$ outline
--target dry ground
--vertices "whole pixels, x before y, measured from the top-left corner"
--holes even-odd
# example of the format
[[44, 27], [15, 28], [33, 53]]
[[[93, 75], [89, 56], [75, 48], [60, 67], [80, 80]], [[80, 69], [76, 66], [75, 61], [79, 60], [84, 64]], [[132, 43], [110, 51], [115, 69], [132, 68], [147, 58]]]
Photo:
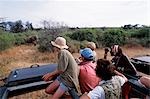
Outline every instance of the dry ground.
[[[36, 64], [40, 64], [55, 63], [57, 60], [55, 53], [47, 53], [49, 52], [44, 53], [40, 53], [35, 46], [32, 46], [22, 45], [20, 46], [14, 47], [10, 49], [6, 50], [2, 52], [0, 52], [0, 78], [2, 78], [6, 76], [10, 73], [11, 70], [18, 68], [29, 67], [31, 65]], [[130, 58], [135, 56], [142, 55], [150, 55], [150, 49], [141, 47], [140, 46], [136, 47], [130, 46], [124, 46], [123, 49], [124, 53], [126, 53]], [[12, 99], [48, 99], [48, 95], [45, 94], [43, 90], [36, 92], [34, 92], [22, 95], [16, 97], [12, 97]], [[99, 58], [103, 58], [104, 53], [103, 49], [98, 49], [96, 50], [98, 57]], [[79, 57], [79, 54], [77, 53], [73, 53], [74, 57]], [[109, 58], [110, 59], [111, 59], [110, 55]]]

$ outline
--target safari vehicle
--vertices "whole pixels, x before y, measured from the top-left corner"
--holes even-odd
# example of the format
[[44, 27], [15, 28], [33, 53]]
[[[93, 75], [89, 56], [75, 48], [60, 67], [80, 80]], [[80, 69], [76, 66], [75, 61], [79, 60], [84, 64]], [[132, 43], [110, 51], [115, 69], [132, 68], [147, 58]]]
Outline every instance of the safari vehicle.
[[41, 65], [43, 66], [37, 65], [33, 65], [28, 68], [16, 69], [11, 72], [7, 78], [3, 79], [1, 79], [2, 82], [3, 80], [5, 84], [4, 85], [0, 87], [0, 99], [7, 99], [9, 97], [14, 96], [25, 93], [38, 90], [45, 88], [47, 88], [45, 87], [53, 81], [46, 82], [42, 80], [42, 76], [47, 73], [51, 72], [55, 70], [57, 66], [57, 64], [48, 64], [46, 65]]
[[146, 97], [147, 95], [150, 99], [150, 89], [145, 87], [138, 81], [141, 76], [149, 76], [150, 74], [150, 55], [146, 55], [142, 56], [137, 56], [133, 58], [131, 58], [131, 61], [133, 65], [134, 65], [138, 72], [138, 76], [133, 76], [126, 74], [125, 75], [128, 79], [128, 86], [124, 85], [128, 88], [124, 88], [127, 89], [125, 95], [126, 93], [126, 99], [130, 97], [133, 97], [142, 99], [146, 99]]
[[[20, 94], [27, 93], [29, 92], [38, 90], [46, 88], [46, 86], [52, 82], [53, 82], [53, 80], [46, 82], [42, 80], [42, 76], [47, 73], [53, 72], [57, 67], [57, 64], [48, 64], [46, 65], [33, 65], [27, 68], [17, 69], [12, 71], [8, 77], [4, 79], [0, 79], [5, 83], [4, 85], [0, 87], [0, 99], [6, 99], [9, 97], [16, 96]], [[126, 74], [124, 75], [129, 79], [127, 83], [126, 82], [122, 89], [123, 91], [123, 98], [128, 99], [132, 97], [141, 98], [143, 99], [144, 98], [147, 96], [150, 96], [150, 89], [147, 88], [141, 85], [138, 81], [139, 77], [137, 76], [133, 76]], [[149, 75], [150, 60], [150, 56], [146, 55], [147, 56], [143, 56], [131, 58], [131, 62], [134, 64], [137, 69], [137, 70]], [[70, 92], [69, 92], [73, 99], [79, 99], [79, 97], [76, 97], [76, 95], [74, 91]]]
[[131, 61], [138, 71], [144, 73], [148, 75], [150, 75], [150, 55], [147, 55], [143, 56], [139, 56], [132, 58], [131, 57]]
[[[50, 81], [47, 82], [43, 81], [42, 76], [47, 73], [53, 72], [57, 68], [57, 64], [53, 64], [41, 65], [41, 66], [36, 64], [34, 65], [33, 65], [27, 68], [17, 69], [16, 69], [11, 72], [7, 78], [1, 79], [5, 84], [4, 85], [0, 87], [0, 99], [6, 99], [10, 97], [15, 96], [22, 94], [27, 93], [38, 90], [44, 89], [51, 83], [52, 83], [55, 78], [54, 78]], [[69, 89], [69, 92], [70, 96], [75, 98], [76, 99], [80, 97], [78, 96], [77, 95], [77, 94], [74, 89]]]

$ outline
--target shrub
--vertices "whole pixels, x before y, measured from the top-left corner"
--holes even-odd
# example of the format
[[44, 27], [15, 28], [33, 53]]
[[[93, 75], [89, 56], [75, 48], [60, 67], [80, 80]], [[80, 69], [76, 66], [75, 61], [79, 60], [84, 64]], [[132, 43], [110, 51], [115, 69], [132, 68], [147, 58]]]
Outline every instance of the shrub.
[[126, 36], [124, 31], [115, 29], [110, 29], [112, 30], [109, 30], [103, 33], [102, 37], [101, 35], [101, 40], [99, 41], [101, 41], [103, 46], [110, 46], [114, 44], [118, 44], [121, 45], [125, 44], [126, 40]]
[[25, 41], [26, 35], [22, 33], [17, 33], [19, 34], [14, 34], [15, 40], [15, 44], [18, 45], [25, 44]]
[[17, 33], [13, 33], [13, 34], [15, 38], [15, 44], [17, 45], [26, 44], [27, 42], [26, 41], [29, 37], [33, 36], [37, 36], [38, 34], [38, 32], [34, 31], [25, 31], [27, 32]]
[[140, 40], [140, 44], [145, 47], [150, 47], [150, 38], [143, 38]]
[[131, 33], [131, 37], [140, 38], [138, 39], [143, 38], [150, 38], [150, 27], [148, 28], [149, 27], [144, 27], [138, 30], [138, 31], [133, 33], [132, 35]]
[[68, 35], [71, 39], [79, 41], [85, 41], [83, 40], [92, 41], [96, 41], [96, 37], [95, 37], [94, 33], [93, 33], [87, 29], [82, 29], [84, 30], [80, 29], [82, 30], [78, 30], [72, 33], [73, 34], [68, 34], [67, 37]]
[[87, 41], [81, 41], [73, 40], [66, 36], [62, 36], [67, 40], [67, 46], [68, 44], [69, 48], [68, 50], [72, 53], [78, 53], [80, 49], [82, 49], [86, 47]]
[[50, 41], [53, 40], [53, 37], [49, 32], [45, 31], [40, 31], [42, 32], [38, 35], [39, 37], [38, 45], [39, 44], [38, 50], [41, 52], [50, 51], [51, 52], [53, 50], [51, 44], [50, 46]]
[[96, 42], [95, 42], [98, 48], [102, 47], [103, 43], [102, 45], [103, 41], [102, 42], [103, 38], [104, 32], [100, 31], [99, 33], [96, 33], [97, 38], [96, 36]]
[[150, 27], [144, 27], [138, 30], [138, 31], [131, 34], [131, 38], [139, 39], [138, 40], [138, 42], [137, 43], [145, 47], [150, 47]]
[[14, 34], [6, 33], [2, 33], [0, 36], [0, 51], [4, 50], [13, 46], [14, 46], [15, 40], [14, 36], [12, 35]]

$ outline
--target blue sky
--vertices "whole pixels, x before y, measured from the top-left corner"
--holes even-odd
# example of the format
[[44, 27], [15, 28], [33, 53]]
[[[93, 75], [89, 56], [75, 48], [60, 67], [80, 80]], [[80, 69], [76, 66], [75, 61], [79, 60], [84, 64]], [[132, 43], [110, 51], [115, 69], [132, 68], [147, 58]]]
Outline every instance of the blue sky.
[[150, 25], [150, 0], [0, 0], [0, 17], [6, 17], [5, 20], [8, 21], [15, 21], [20, 19], [24, 21], [28, 21], [33, 22], [33, 25], [36, 26], [40, 25], [42, 20], [49, 20], [63, 22], [69, 26], [73, 26], [84, 27], [89, 26], [93, 27], [106, 26], [122, 26], [126, 24], [137, 24]]

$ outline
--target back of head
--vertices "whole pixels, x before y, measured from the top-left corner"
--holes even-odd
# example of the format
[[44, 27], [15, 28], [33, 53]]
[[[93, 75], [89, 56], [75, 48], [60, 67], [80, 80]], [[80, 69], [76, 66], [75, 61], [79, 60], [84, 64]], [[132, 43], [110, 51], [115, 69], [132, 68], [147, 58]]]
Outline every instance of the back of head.
[[[121, 92], [121, 87], [120, 80], [118, 78], [114, 79], [112, 77], [114, 74], [115, 67], [114, 66], [109, 60], [103, 59], [98, 59], [97, 64], [96, 71], [97, 77], [98, 75], [101, 79], [107, 81], [105, 82], [100, 84], [100, 85], [103, 89], [105, 93], [105, 99], [120, 99], [121, 97], [120, 98], [121, 94], [120, 96]], [[111, 81], [108, 81], [109, 80]]]
[[87, 45], [87, 47], [91, 49], [91, 50], [95, 50], [96, 48], [96, 46], [94, 42], [88, 42]]
[[92, 61], [94, 59], [94, 55], [92, 50], [89, 48], [85, 48], [82, 50], [80, 50], [80, 53], [83, 58], [88, 61]]
[[112, 45], [111, 48], [110, 52], [111, 56], [117, 56], [122, 54], [122, 50], [120, 46], [118, 45]]
[[96, 70], [94, 71], [96, 71], [96, 75], [104, 80], [110, 80], [114, 74], [115, 67], [109, 60], [103, 59], [98, 59], [97, 62]]

